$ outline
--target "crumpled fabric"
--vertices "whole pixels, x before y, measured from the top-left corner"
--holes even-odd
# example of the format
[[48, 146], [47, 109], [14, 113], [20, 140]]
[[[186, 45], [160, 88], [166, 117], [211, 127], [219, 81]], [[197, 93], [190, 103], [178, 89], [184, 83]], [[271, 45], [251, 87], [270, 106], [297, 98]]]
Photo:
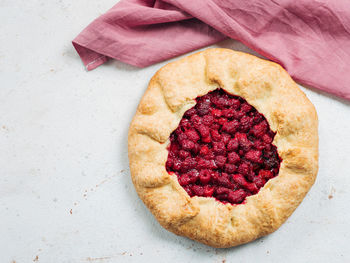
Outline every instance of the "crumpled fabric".
[[265, 57], [282, 65], [297, 82], [335, 95], [350, 100], [350, 2], [346, 0], [252, 0], [248, 1], [232, 0], [122, 0], [84, 29], [73, 41], [74, 46], [88, 70], [92, 70], [112, 58], [139, 67], [144, 67], [220, 41], [228, 37], [240, 41]]

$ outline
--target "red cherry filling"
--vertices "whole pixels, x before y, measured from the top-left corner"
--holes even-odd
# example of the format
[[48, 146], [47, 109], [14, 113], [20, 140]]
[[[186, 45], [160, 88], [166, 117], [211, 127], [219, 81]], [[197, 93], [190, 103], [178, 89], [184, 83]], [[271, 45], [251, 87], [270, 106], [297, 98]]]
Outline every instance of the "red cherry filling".
[[176, 173], [180, 184], [190, 196], [213, 197], [224, 203], [241, 204], [247, 196], [256, 194], [265, 184], [268, 180], [278, 175], [281, 159], [278, 154], [277, 149], [272, 143], [275, 134], [271, 129], [265, 117], [261, 114], [242, 97], [230, 95], [220, 88], [196, 99], [197, 103], [194, 107], [186, 111], [178, 127], [170, 136], [170, 141], [168, 159], [166, 163], [166, 171]]

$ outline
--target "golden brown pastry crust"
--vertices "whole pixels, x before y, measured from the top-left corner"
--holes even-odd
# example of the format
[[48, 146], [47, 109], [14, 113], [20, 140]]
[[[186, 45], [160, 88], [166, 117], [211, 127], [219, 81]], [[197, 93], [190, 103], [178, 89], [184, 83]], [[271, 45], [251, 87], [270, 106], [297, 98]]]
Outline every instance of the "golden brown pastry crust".
[[[162, 226], [175, 234], [182, 235], [214, 247], [230, 247], [249, 242], [274, 231], [287, 219], [301, 202], [314, 182], [318, 169], [318, 122], [315, 108], [282, 67], [277, 64], [247, 54], [226, 49], [209, 49], [168, 64], [160, 69], [153, 77], [139, 105], [129, 130], [128, 145], [131, 176], [138, 194]], [[179, 184], [176, 175], [168, 174], [165, 167], [168, 153], [169, 136], [178, 125], [184, 112], [195, 105], [195, 98], [203, 95], [219, 87], [223, 88], [226, 92], [243, 97], [262, 114], [266, 117], [272, 130], [277, 132], [273, 142], [277, 147], [279, 155], [283, 159], [278, 176], [268, 181], [258, 194], [247, 197], [245, 204], [238, 205], [224, 204], [214, 199], [196, 196], [191, 198]]]

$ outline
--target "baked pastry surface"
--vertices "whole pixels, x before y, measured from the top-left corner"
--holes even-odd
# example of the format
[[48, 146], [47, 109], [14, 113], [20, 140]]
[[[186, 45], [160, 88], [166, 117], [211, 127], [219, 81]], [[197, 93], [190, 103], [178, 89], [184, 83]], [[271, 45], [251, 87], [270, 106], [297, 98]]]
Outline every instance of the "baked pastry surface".
[[[290, 216], [303, 199], [315, 180], [318, 168], [318, 123], [315, 108], [282, 67], [277, 64], [247, 54], [226, 49], [209, 49], [168, 64], [159, 70], [153, 77], [139, 105], [129, 129], [128, 145], [131, 176], [137, 192], [140, 197], [162, 226], [175, 234], [182, 235], [214, 247], [230, 247], [249, 242], [274, 231]], [[224, 203], [213, 197], [190, 196], [180, 184], [176, 173], [167, 173], [166, 164], [169, 152], [170, 136], [178, 126], [185, 112], [196, 105], [196, 98], [203, 96], [219, 88], [230, 94], [241, 97], [266, 118], [271, 129], [275, 134], [273, 142], [281, 159], [278, 176], [272, 178], [255, 194], [248, 196], [242, 204]]]

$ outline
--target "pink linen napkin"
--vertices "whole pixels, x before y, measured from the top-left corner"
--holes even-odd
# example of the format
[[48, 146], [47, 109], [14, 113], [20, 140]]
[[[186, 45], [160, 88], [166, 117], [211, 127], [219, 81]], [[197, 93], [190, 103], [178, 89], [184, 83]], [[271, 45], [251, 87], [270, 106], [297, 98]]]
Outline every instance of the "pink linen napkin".
[[247, 1], [231, 0], [122, 0], [106, 13], [95, 20], [73, 40], [73, 44], [80, 56], [87, 69], [91, 70], [106, 62], [110, 57], [138, 67], [144, 67], [220, 41], [228, 37], [239, 40], [252, 49], [283, 66], [296, 81], [350, 100], [350, 3], [346, 0], [278, 0], [253, 0]]

